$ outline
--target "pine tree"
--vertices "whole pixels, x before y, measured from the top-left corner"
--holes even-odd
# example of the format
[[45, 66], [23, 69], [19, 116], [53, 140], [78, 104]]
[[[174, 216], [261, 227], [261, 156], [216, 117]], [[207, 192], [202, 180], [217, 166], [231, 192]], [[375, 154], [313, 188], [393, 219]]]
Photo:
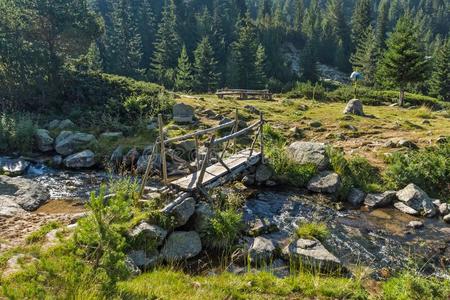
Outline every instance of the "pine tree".
[[376, 29], [376, 34], [377, 44], [380, 49], [385, 49], [386, 45], [385, 42], [388, 23], [388, 4], [387, 0], [385, 0], [380, 3], [380, 5], [377, 18]]
[[364, 82], [368, 85], [372, 86], [375, 82], [375, 76], [378, 58], [379, 56], [379, 51], [377, 43], [377, 37], [371, 25], [366, 30], [357, 48], [356, 53], [351, 56], [350, 61], [353, 65], [353, 69], [361, 72], [364, 78]]
[[[348, 71], [350, 66], [348, 61], [349, 59], [351, 50], [350, 35], [348, 24], [346, 23], [346, 19], [344, 11], [344, 5], [343, 0], [330, 0], [328, 3], [327, 10], [326, 21], [333, 30], [334, 35], [335, 39], [334, 43], [336, 48], [335, 62], [334, 62], [336, 66], [343, 71]], [[331, 51], [332, 47], [324, 50], [327, 51]]]
[[193, 89], [194, 80], [192, 72], [192, 67], [188, 57], [186, 48], [187, 47], [183, 46], [180, 56], [178, 60], [178, 64], [176, 72], [175, 87], [176, 90], [185, 92], [189, 92]]
[[266, 56], [264, 47], [260, 44], [259, 44], [256, 52], [255, 69], [255, 78], [256, 78], [254, 87], [258, 89], [262, 89], [265, 88], [267, 82], [266, 67], [266, 62], [267, 58]]
[[394, 31], [387, 41], [388, 48], [385, 53], [378, 72], [377, 73], [379, 81], [398, 87], [400, 88], [399, 105], [403, 107], [404, 101], [404, 93], [408, 84], [418, 82], [424, 79], [427, 70], [428, 64], [417, 33], [417, 29], [409, 16], [406, 16], [399, 19]]
[[351, 21], [352, 27], [352, 31], [351, 33], [353, 45], [356, 46], [360, 45], [362, 39], [365, 32], [371, 23], [371, 0], [357, 0], [353, 13]]
[[151, 60], [152, 76], [157, 82], [169, 88], [173, 87], [174, 81], [174, 71], [177, 65], [180, 51], [180, 39], [176, 30], [177, 28], [177, 21], [175, 12], [176, 8], [174, 0], [167, 0], [163, 9], [162, 16], [158, 30], [155, 43], [154, 45], [155, 49]]
[[436, 56], [434, 60], [432, 76], [430, 83], [430, 94], [444, 101], [450, 101], [450, 40], [447, 40], [438, 51]]
[[294, 30], [299, 31], [301, 30], [302, 23], [304, 19], [305, 13], [305, 5], [304, 0], [296, 0], [295, 3], [295, 8], [294, 13], [293, 24]]
[[204, 37], [198, 45], [195, 51], [194, 50], [195, 62], [194, 66], [195, 72], [195, 83], [199, 92], [210, 92], [214, 90], [217, 86], [220, 74], [217, 71], [217, 62], [215, 59], [213, 50], [208, 38], [209, 37]]
[[141, 43], [143, 47], [143, 51], [140, 66], [146, 69], [148, 68], [151, 56], [154, 50], [155, 31], [155, 18], [152, 6], [152, 0], [138, 0], [135, 6], [136, 8], [134, 14], [135, 16], [139, 34], [141, 38]]

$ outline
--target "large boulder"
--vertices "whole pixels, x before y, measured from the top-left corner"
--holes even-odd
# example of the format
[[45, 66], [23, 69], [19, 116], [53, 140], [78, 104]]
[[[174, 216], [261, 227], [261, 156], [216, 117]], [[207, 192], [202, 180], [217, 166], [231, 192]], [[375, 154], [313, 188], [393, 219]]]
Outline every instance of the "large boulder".
[[394, 207], [404, 213], [407, 214], [415, 216], [419, 215], [419, 212], [412, 208], [406, 205], [405, 203], [401, 202], [396, 202], [395, 204], [394, 202]]
[[194, 110], [192, 106], [182, 103], [178, 103], [173, 106], [173, 118], [176, 123], [191, 123], [193, 122], [194, 114]]
[[[25, 211], [19, 204], [15, 202], [13, 197], [12, 196], [0, 195], [0, 217], [11, 217], [20, 213], [26, 212]], [[0, 181], [0, 191], [2, 187]]]
[[363, 106], [362, 102], [358, 99], [353, 99], [349, 101], [343, 112], [345, 114], [352, 114], [362, 116], [364, 116]]
[[255, 179], [258, 183], [262, 183], [267, 181], [268, 180], [272, 177], [273, 173], [272, 169], [267, 165], [265, 164], [261, 164], [257, 167], [255, 175]]
[[411, 183], [401, 190], [396, 193], [398, 200], [402, 202], [406, 205], [417, 211], [423, 215], [428, 217], [432, 217], [436, 215], [436, 209], [434, 205], [433, 200], [421, 189], [416, 185]]
[[308, 190], [319, 193], [327, 193], [331, 194], [335, 193], [339, 190], [340, 184], [340, 180], [339, 175], [333, 172], [325, 171], [324, 171], [313, 177], [309, 182], [307, 186]]
[[95, 165], [95, 154], [90, 150], [86, 150], [81, 152], [73, 154], [64, 159], [63, 163], [65, 167], [74, 169], [89, 168]]
[[197, 256], [201, 252], [202, 248], [200, 237], [197, 232], [193, 231], [185, 232], [173, 232], [169, 237], [163, 247], [161, 251], [161, 255], [164, 260], [169, 262], [174, 261], [178, 261], [188, 259]]
[[10, 213], [20, 212], [17, 206], [18, 204], [23, 210], [30, 211], [34, 211], [43, 203], [47, 201], [50, 197], [48, 190], [40, 184], [29, 179], [18, 177], [9, 177], [0, 175], [0, 209]]
[[208, 203], [204, 202], [199, 202], [196, 206], [194, 216], [194, 228], [196, 232], [203, 233], [206, 231], [209, 226], [211, 218], [214, 216], [214, 211], [212, 207]]
[[255, 238], [248, 252], [250, 261], [252, 263], [270, 263], [270, 262], [274, 256], [274, 251], [275, 253], [276, 248], [273, 242], [269, 239], [268, 239], [261, 236]]
[[184, 199], [179, 203], [178, 203], [169, 209], [165, 211], [167, 213], [173, 217], [174, 219], [174, 223], [175, 227], [179, 227], [185, 225], [193, 214], [194, 215], [196, 202], [194, 198], [190, 197]]
[[323, 143], [297, 141], [291, 144], [287, 149], [288, 156], [298, 163], [303, 164], [311, 163], [316, 165], [319, 170], [325, 170], [328, 166], [329, 162], [328, 158], [326, 154], [326, 145]]
[[119, 145], [112, 153], [110, 159], [110, 165], [116, 170], [117, 170], [121, 167], [123, 160], [124, 154], [124, 150], [123, 146]]
[[76, 152], [88, 149], [95, 145], [97, 141], [94, 135], [85, 133], [78, 132], [69, 134], [69, 132], [63, 132], [56, 138], [55, 151], [64, 156], [70, 155]]
[[37, 129], [35, 133], [35, 138], [38, 149], [43, 152], [47, 152], [53, 150], [53, 146], [54, 140], [50, 135], [49, 131], [45, 129]]
[[74, 129], [76, 128], [76, 124], [74, 123], [69, 119], [64, 119], [66, 120], [63, 120], [59, 123], [57, 128], [61, 130]]
[[162, 245], [167, 235], [167, 231], [164, 229], [156, 225], [151, 225], [145, 222], [142, 222], [131, 230], [129, 234], [130, 237], [134, 239], [141, 239], [146, 241], [150, 243], [154, 242], [156, 246], [158, 246]]
[[383, 193], [377, 193], [369, 194], [365, 197], [364, 202], [365, 205], [371, 208], [378, 208], [385, 207], [390, 205], [394, 202], [396, 193], [395, 191], [387, 191]]
[[353, 207], [357, 207], [361, 206], [364, 201], [366, 194], [361, 190], [356, 188], [352, 188], [349, 193], [347, 197], [347, 202], [351, 204]]
[[20, 159], [0, 159], [0, 174], [4, 174], [10, 176], [19, 176], [24, 174], [30, 165], [31, 164], [27, 161]]
[[307, 266], [315, 270], [320, 269], [328, 271], [332, 271], [341, 270], [342, 266], [340, 260], [327, 250], [320, 242], [316, 240], [299, 239], [294, 241], [284, 248], [282, 252], [284, 257], [288, 259], [294, 263], [299, 263], [303, 266]]

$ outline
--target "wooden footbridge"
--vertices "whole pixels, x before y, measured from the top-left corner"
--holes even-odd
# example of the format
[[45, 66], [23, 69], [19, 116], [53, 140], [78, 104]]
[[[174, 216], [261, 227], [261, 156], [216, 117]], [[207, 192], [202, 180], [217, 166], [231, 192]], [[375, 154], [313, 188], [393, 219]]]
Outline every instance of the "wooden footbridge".
[[226, 96], [237, 96], [242, 100], [248, 99], [250, 97], [257, 97], [268, 100], [272, 100], [272, 93], [268, 90], [267, 89], [263, 90], [259, 90], [237, 89], [219, 89], [221, 90], [217, 90], [216, 95], [221, 99], [222, 99]]
[[[243, 129], [239, 129], [239, 121], [238, 112], [236, 108], [234, 120], [228, 122], [220, 125], [173, 138], [166, 138], [163, 131], [164, 126], [162, 116], [158, 115], [159, 136], [156, 141], [148, 162], [145, 174], [143, 178], [140, 194], [142, 196], [148, 178], [152, 171], [157, 154], [160, 154], [160, 160], [161, 178], [163, 183], [171, 188], [181, 192], [185, 192], [189, 193], [200, 192], [207, 195], [207, 189], [220, 185], [230, 180], [250, 167], [263, 160], [264, 154], [263, 131], [264, 120], [261, 112], [258, 121]], [[169, 182], [166, 157], [167, 153], [167, 148], [170, 144], [194, 139], [195, 143], [195, 157], [196, 171], [184, 177]], [[246, 149], [239, 151], [236, 150], [237, 146], [236, 139], [244, 136], [253, 136], [251, 145]], [[228, 128], [231, 128], [231, 132], [225, 136], [217, 137], [217, 134]], [[203, 137], [206, 153], [200, 153], [200, 145]], [[212, 164], [213, 159], [218, 162]]]

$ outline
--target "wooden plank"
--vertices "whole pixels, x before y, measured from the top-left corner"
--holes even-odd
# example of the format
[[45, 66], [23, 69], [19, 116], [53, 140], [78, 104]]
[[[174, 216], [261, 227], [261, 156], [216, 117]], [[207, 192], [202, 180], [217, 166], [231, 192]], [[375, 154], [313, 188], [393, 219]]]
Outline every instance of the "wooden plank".
[[[259, 160], [260, 153], [253, 153], [252, 157], [249, 158], [250, 150], [244, 150], [230, 157], [224, 161], [225, 163], [232, 172], [243, 167], [250, 161], [254, 164]], [[230, 173], [226, 168], [219, 163], [217, 163], [205, 169], [205, 173], [203, 179], [203, 185], [208, 185], [226, 175]], [[200, 172], [196, 172], [185, 177], [179, 179], [171, 183], [171, 185], [184, 191], [194, 191], [197, 187], [197, 183]]]

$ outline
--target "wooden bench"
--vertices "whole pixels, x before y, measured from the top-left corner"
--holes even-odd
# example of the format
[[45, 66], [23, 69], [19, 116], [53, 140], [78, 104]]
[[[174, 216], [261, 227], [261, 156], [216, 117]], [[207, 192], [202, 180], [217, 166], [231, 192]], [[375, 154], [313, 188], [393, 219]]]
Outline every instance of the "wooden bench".
[[222, 99], [226, 96], [238, 96], [239, 99], [242, 100], [248, 99], [250, 97], [258, 97], [267, 100], [272, 100], [272, 93], [268, 90], [258, 90], [238, 89], [219, 89], [221, 90], [217, 90], [216, 94], [218, 98]]

